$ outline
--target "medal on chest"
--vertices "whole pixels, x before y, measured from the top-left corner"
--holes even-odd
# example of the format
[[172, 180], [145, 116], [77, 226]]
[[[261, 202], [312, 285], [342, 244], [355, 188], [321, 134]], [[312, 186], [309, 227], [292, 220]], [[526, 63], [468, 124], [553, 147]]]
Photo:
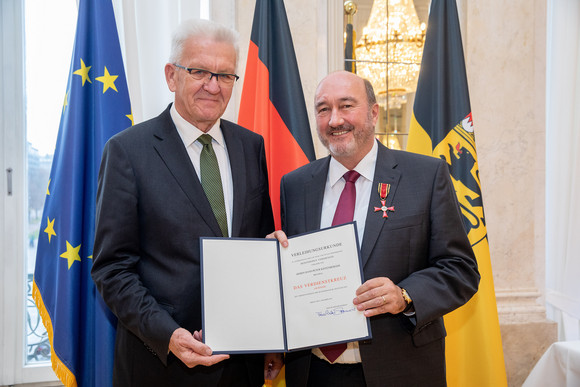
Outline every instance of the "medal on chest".
[[378, 186], [378, 190], [380, 199], [381, 207], [374, 207], [374, 212], [377, 212], [382, 211], [383, 213], [382, 217], [384, 218], [388, 218], [388, 214], [386, 214], [390, 211], [393, 212], [395, 211], [394, 206], [391, 206], [387, 207], [386, 204], [386, 199], [389, 193], [390, 189], [390, 184], [384, 183], [379, 183]]

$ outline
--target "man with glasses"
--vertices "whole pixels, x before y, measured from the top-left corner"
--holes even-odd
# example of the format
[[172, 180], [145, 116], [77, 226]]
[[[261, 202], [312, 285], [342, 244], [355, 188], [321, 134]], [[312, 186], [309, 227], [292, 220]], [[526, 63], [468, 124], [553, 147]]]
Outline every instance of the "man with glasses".
[[257, 386], [263, 383], [263, 355], [212, 355], [211, 349], [201, 342], [200, 237], [264, 237], [274, 226], [268, 188], [264, 143], [260, 136], [222, 118], [238, 77], [235, 73], [238, 55], [237, 32], [204, 19], [182, 23], [174, 34], [169, 62], [164, 68], [168, 88], [175, 93], [174, 103], [157, 117], [132, 127], [113, 137], [105, 146], [99, 178], [96, 233], [92, 274], [98, 289], [118, 320], [115, 355], [114, 386]]

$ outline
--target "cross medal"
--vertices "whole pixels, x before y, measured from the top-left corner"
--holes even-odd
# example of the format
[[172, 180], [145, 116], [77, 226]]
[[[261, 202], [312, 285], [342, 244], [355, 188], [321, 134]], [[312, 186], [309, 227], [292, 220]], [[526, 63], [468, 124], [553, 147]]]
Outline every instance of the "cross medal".
[[394, 206], [387, 207], [386, 204], [386, 198], [390, 190], [390, 184], [383, 183], [379, 183], [378, 188], [379, 195], [380, 197], [381, 207], [374, 207], [374, 212], [383, 211], [383, 218], [388, 218], [387, 212], [390, 211], [394, 212], [395, 211]]

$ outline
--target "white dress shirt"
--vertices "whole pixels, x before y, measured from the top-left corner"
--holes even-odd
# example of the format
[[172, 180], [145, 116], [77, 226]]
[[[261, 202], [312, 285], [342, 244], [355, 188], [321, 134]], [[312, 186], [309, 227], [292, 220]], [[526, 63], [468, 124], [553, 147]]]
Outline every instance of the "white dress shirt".
[[[220, 126], [220, 119], [214, 125], [207, 133], [213, 138], [212, 145], [217, 159], [221, 177], [224, 195], [225, 208], [227, 217], [228, 229], [228, 235], [232, 236], [232, 220], [233, 198], [233, 183], [230, 163], [226, 145]], [[200, 157], [203, 146], [197, 139], [205, 133], [184, 119], [177, 111], [174, 104], [170, 107], [170, 115], [185, 146], [188, 154], [195, 170], [201, 182], [200, 167]]]
[[[356, 201], [353, 219], [356, 221], [359, 244], [362, 246], [365, 224], [369, 202], [373, 189], [373, 181], [378, 150], [377, 142], [375, 141], [373, 147], [354, 169], [361, 175], [355, 183], [356, 191]], [[347, 168], [331, 157], [324, 194], [322, 207], [320, 228], [326, 228], [331, 226], [340, 196], [346, 183], [343, 176], [348, 170]], [[361, 362], [361, 360], [358, 342], [351, 342], [347, 344], [347, 350], [333, 363], [356, 363]], [[315, 348], [311, 351], [321, 359], [327, 360], [319, 348]]]

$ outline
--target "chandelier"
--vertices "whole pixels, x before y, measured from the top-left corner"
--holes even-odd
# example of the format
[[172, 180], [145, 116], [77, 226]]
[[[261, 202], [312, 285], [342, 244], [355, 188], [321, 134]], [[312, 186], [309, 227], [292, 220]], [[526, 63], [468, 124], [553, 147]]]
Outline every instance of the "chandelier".
[[425, 35], [425, 23], [420, 23], [412, 0], [374, 0], [370, 16], [367, 24], [363, 29], [363, 34], [355, 46], [356, 70], [357, 74], [369, 80], [373, 85], [379, 97], [379, 101], [384, 104], [388, 93], [390, 103], [398, 104], [397, 100], [404, 99], [405, 94], [416, 90]]

